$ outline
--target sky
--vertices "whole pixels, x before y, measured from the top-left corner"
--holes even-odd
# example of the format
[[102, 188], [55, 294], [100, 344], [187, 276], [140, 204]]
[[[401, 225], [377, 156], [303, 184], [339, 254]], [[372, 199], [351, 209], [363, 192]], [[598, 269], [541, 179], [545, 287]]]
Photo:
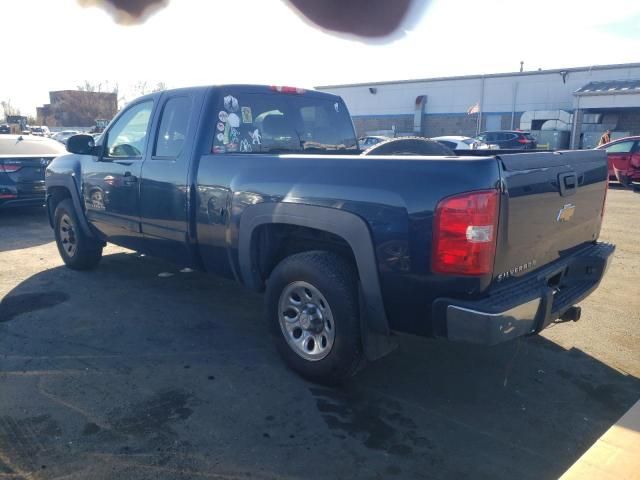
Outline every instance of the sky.
[[522, 60], [526, 70], [634, 62], [640, 62], [640, 3], [636, 0], [538, 0], [534, 2], [515, 2], [507, 0], [432, 0], [419, 19], [412, 19], [394, 37], [372, 43], [360, 38], [340, 36], [315, 28], [302, 19], [281, 0], [171, 0], [168, 7], [153, 15], [143, 25], [129, 26], [118, 25], [108, 13], [96, 7], [81, 7], [76, 0], [21, 0], [2, 3], [3, 66], [0, 70], [0, 100], [9, 100], [25, 114], [35, 114], [35, 107], [48, 102], [48, 91], [75, 88], [86, 81], [118, 86], [124, 101], [135, 97], [134, 85], [142, 81], [150, 85], [163, 81], [169, 88], [206, 84], [233, 83], [259, 83], [309, 87], [323, 85], [518, 71]]

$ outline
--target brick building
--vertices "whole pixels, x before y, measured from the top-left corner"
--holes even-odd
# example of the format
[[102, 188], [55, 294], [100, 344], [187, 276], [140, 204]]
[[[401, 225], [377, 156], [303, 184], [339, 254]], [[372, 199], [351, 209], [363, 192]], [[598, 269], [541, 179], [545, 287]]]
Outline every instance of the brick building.
[[97, 119], [112, 119], [118, 110], [117, 93], [79, 91], [75, 90], [49, 91], [50, 103], [37, 108], [37, 124], [53, 127], [73, 126], [78, 127], [90, 127], [95, 125]]
[[611, 129], [613, 138], [629, 135], [640, 135], [640, 63], [633, 63], [524, 72], [478, 75], [316, 87], [320, 90], [334, 93], [343, 97], [351, 112], [358, 135], [375, 134], [416, 134], [430, 137], [444, 135], [475, 135], [478, 131], [508, 129], [531, 130], [539, 142], [552, 148], [593, 147], [604, 130]]

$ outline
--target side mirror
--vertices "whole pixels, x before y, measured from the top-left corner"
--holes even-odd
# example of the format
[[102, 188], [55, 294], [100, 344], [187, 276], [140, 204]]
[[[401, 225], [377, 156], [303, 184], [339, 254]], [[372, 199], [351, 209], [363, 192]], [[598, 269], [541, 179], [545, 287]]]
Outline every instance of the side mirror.
[[68, 152], [77, 154], [86, 155], [90, 155], [94, 153], [95, 145], [94, 139], [91, 135], [83, 134], [77, 134], [70, 137], [67, 141], [66, 147]]

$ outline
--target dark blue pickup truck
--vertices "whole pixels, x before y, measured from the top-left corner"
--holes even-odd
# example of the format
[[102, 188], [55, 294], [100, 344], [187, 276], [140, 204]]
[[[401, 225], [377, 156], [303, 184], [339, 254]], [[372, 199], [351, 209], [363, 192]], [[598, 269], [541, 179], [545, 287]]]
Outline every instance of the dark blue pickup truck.
[[68, 267], [85, 270], [97, 266], [106, 241], [168, 259], [177, 264], [233, 278], [248, 288], [264, 292], [268, 318], [281, 354], [291, 367], [311, 379], [324, 382], [341, 382], [367, 361], [381, 357], [393, 347], [392, 331], [488, 345], [539, 332], [554, 321], [578, 320], [580, 311], [575, 305], [598, 287], [615, 247], [598, 242], [607, 188], [607, 161], [604, 151], [506, 153], [486, 152], [482, 156], [422, 155], [408, 143], [394, 150], [385, 142], [364, 153], [360, 152], [350, 116], [341, 97], [286, 87], [232, 85], [172, 90], [141, 97], [123, 109], [97, 141], [83, 134], [70, 138], [67, 148], [72, 153], [56, 158], [46, 170], [47, 206], [60, 253]]

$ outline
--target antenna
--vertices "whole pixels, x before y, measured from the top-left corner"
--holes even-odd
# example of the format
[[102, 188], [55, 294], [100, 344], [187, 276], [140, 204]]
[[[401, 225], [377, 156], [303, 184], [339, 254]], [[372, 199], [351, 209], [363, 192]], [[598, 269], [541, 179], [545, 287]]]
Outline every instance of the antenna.
[[520, 61], [520, 72], [523, 72], [524, 62], [525, 61]]

